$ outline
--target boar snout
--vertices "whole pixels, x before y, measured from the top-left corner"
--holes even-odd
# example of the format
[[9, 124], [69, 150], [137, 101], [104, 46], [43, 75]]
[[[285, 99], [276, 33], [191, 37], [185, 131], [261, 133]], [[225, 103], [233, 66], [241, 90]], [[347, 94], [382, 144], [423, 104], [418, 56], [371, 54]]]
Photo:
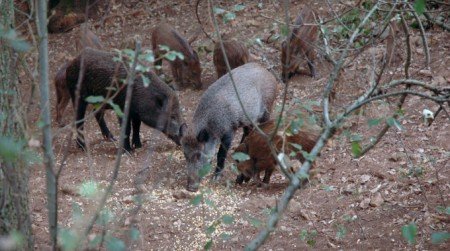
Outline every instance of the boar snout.
[[199, 188], [199, 184], [201, 183], [195, 181], [189, 177], [188, 178], [186, 189], [187, 190], [191, 192], [197, 192]]

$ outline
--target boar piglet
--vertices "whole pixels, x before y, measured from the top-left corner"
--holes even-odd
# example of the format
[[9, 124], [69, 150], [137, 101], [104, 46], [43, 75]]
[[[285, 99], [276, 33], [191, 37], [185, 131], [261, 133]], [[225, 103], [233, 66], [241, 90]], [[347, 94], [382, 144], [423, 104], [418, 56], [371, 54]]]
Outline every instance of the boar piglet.
[[287, 39], [282, 44], [281, 60], [282, 70], [282, 77], [283, 81], [286, 81], [297, 73], [299, 73], [299, 67], [303, 57], [305, 57], [312, 77], [316, 77], [316, 71], [314, 63], [315, 56], [314, 49], [314, 45], [317, 41], [318, 37], [318, 29], [317, 25], [314, 25], [315, 21], [315, 14], [313, 10], [306, 6], [304, 6], [299, 15], [295, 20], [294, 27]]
[[[225, 51], [231, 70], [237, 67], [247, 63], [249, 60], [249, 54], [248, 50], [245, 45], [239, 42], [232, 40], [223, 41]], [[213, 60], [216, 70], [218, 78], [222, 76], [227, 73], [227, 69], [222, 50], [219, 42], [215, 42], [213, 54]]]
[[181, 87], [193, 86], [198, 89], [202, 88], [201, 77], [201, 68], [199, 59], [197, 53], [192, 48], [186, 39], [181, 36], [177, 31], [168, 24], [165, 23], [157, 25], [153, 30], [152, 35], [152, 47], [155, 54], [155, 66], [162, 66], [163, 55], [167, 52], [160, 48], [160, 45], [164, 45], [170, 48], [170, 50], [180, 52], [184, 57], [183, 61], [178, 56], [175, 60], [169, 61], [175, 82]]
[[190, 127], [182, 126], [180, 134], [181, 136], [181, 143], [187, 163], [187, 190], [192, 191], [197, 191], [201, 180], [198, 172], [204, 165], [209, 163], [217, 145], [220, 141], [220, 147], [217, 156], [217, 166], [214, 177], [218, 178], [224, 166], [227, 153], [233, 139], [235, 131], [240, 127], [244, 127], [244, 137], [248, 133], [253, 122], [263, 122], [269, 120], [273, 103], [275, 99], [277, 91], [277, 82], [274, 76], [268, 71], [260, 65], [256, 63], [247, 63], [231, 71], [234, 80], [243, 106], [248, 117], [245, 114], [239, 102], [230, 77], [230, 74], [226, 74], [213, 83], [203, 94], [196, 109]]
[[[83, 120], [88, 103], [85, 101], [86, 97], [93, 96], [113, 97], [112, 101], [116, 104], [123, 110], [125, 105], [126, 87], [122, 82], [127, 76], [127, 71], [123, 63], [113, 61], [115, 54], [101, 51], [89, 48], [85, 48], [80, 55], [71, 62], [66, 71], [66, 79], [72, 101], [75, 102], [75, 92], [80, 70], [81, 57], [84, 57], [84, 71], [80, 89], [80, 98], [78, 103], [76, 119], [77, 123], [78, 135], [77, 141], [80, 147], [85, 147], [84, 138], [80, 131], [83, 127]], [[145, 87], [140, 77], [135, 77], [132, 93], [129, 120], [126, 129], [126, 135], [124, 147], [127, 151], [131, 151], [131, 146], [129, 141], [131, 130], [131, 122], [133, 122], [133, 145], [140, 148], [141, 144], [139, 136], [140, 121], [151, 127], [161, 131], [176, 143], [179, 144], [179, 135], [181, 120], [181, 116], [178, 99], [175, 92], [152, 72], [149, 72], [144, 75], [151, 80], [148, 87]], [[97, 121], [103, 133], [109, 132], [102, 115]], [[115, 92], [110, 90], [115, 88]], [[106, 108], [112, 108], [107, 105]]]
[[[268, 184], [271, 176], [277, 165], [276, 160], [272, 154], [268, 143], [264, 137], [256, 130], [253, 130], [235, 150], [235, 152], [242, 152], [249, 155], [250, 159], [238, 163], [237, 167], [240, 173], [235, 182], [241, 185], [243, 181], [248, 182], [252, 178], [259, 184], [261, 185], [260, 174], [263, 170], [265, 172], [263, 180], [264, 184]], [[304, 126], [295, 134], [285, 137], [285, 140], [280, 134], [275, 134], [272, 142], [278, 154], [282, 151], [284, 145], [284, 151], [287, 155], [294, 151], [297, 152], [295, 158], [302, 162], [305, 160], [301, 151], [293, 146], [293, 143], [301, 146], [303, 151], [310, 152], [314, 146], [319, 136], [317, 130]], [[260, 125], [260, 129], [267, 135], [271, 135], [274, 131], [276, 126], [274, 120], [270, 120]]]
[[91, 30], [86, 27], [85, 28], [83, 23], [80, 29], [80, 37], [76, 42], [76, 47], [77, 51], [80, 51], [85, 48], [88, 47], [101, 50], [104, 47], [100, 40]]

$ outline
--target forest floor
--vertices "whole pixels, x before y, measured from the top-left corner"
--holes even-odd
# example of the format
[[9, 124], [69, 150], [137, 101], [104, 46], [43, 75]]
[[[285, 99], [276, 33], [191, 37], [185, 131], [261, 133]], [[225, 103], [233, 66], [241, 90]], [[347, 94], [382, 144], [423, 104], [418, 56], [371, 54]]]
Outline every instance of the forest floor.
[[[275, 230], [263, 246], [262, 250], [340, 249], [345, 250], [394, 250], [407, 249], [408, 245], [402, 235], [402, 226], [415, 222], [419, 230], [413, 250], [450, 250], [449, 242], [439, 245], [432, 244], [430, 235], [435, 232], [450, 231], [450, 216], [438, 211], [440, 207], [448, 208], [450, 200], [450, 121], [443, 112], [429, 128], [422, 123], [421, 111], [425, 108], [435, 111], [437, 106], [416, 97], [408, 97], [404, 107], [404, 116], [400, 119], [402, 130], [392, 128], [375, 148], [363, 157], [357, 159], [353, 158], [349, 139], [342, 134], [327, 145], [316, 164], [317, 173], [308, 185], [297, 192]], [[289, 182], [279, 173], [275, 173], [268, 188], [257, 187], [253, 182], [239, 186], [234, 184], [236, 175], [230, 167], [233, 162], [229, 156], [222, 180], [216, 183], [207, 178], [202, 182], [201, 191], [205, 192], [203, 202], [194, 206], [190, 200], [195, 196], [186, 191], [185, 160], [181, 149], [159, 132], [146, 126], [142, 126], [143, 148], [135, 150], [131, 155], [123, 155], [120, 171], [112, 196], [106, 201], [113, 218], [107, 226], [119, 238], [124, 238], [123, 230], [134, 226], [141, 234], [131, 245], [132, 250], [199, 250], [212, 238], [212, 250], [240, 250], [255, 237], [267, 220], [268, 215]], [[76, 228], [75, 212], [78, 207], [85, 213], [95, 208], [95, 202], [79, 195], [78, 188], [83, 182], [94, 180], [104, 186], [108, 183], [114, 167], [117, 142], [108, 142], [104, 140], [94, 119], [89, 119], [84, 130], [90, 146], [89, 154], [77, 148], [74, 140], [70, 139], [69, 154], [59, 182], [59, 226]], [[112, 9], [112, 14], [120, 14], [123, 18], [112, 18], [102, 27], [92, 28], [109, 50], [119, 47], [128, 38], [139, 34], [144, 47], [151, 48], [151, 28], [164, 19], [188, 38], [198, 29], [193, 1], [157, 1], [143, 0], [132, 6], [121, 5]], [[266, 38], [274, 28], [275, 19], [284, 21], [282, 7], [274, 1], [245, 1], [245, 9], [236, 13], [236, 19], [227, 25], [220, 24], [235, 38], [246, 43], [255, 61], [280, 74], [280, 41], [259, 44], [256, 40]], [[431, 74], [421, 73], [425, 59], [417, 30], [411, 29], [413, 41], [413, 61], [410, 77], [438, 85], [450, 85], [450, 35], [436, 26], [426, 32], [430, 42], [431, 62]], [[367, 85], [373, 60], [371, 55], [381, 56], [384, 43], [365, 51], [353, 62], [349, 59], [343, 75], [338, 79], [339, 85], [333, 105], [337, 111], [357, 97]], [[31, 208], [37, 250], [46, 249], [49, 244], [45, 187], [45, 169], [37, 165], [31, 170], [30, 191]], [[319, 55], [317, 62], [319, 77], [297, 76], [290, 81], [288, 96], [289, 105], [294, 99], [319, 101], [331, 68], [330, 64]], [[76, 56], [75, 44], [79, 31], [79, 26], [66, 34], [50, 34], [49, 41], [51, 78], [63, 63]], [[363, 135], [373, 135], [378, 127], [368, 129], [367, 120], [383, 115], [383, 104], [377, 103], [367, 107], [348, 121], [351, 131]], [[184, 119], [189, 123], [203, 90], [188, 89], [178, 92]], [[58, 167], [61, 163], [69, 131], [57, 127], [53, 115], [54, 149]], [[203, 70], [202, 78], [205, 86], [215, 81], [216, 76], [212, 61], [212, 53], [202, 50], [199, 54]], [[138, 177], [144, 177], [142, 207], [134, 217], [136, 191], [135, 182]], [[403, 66], [400, 60], [388, 69], [386, 81], [392, 78], [402, 78]], [[220, 224], [212, 234], [208, 233], [207, 228], [225, 215], [231, 215], [234, 220], [231, 224]], [[202, 34], [193, 44], [195, 49], [212, 48], [212, 42]], [[114, 135], [120, 135], [117, 120], [112, 112], [108, 112], [106, 119]], [[306, 1], [322, 15], [326, 14], [326, 5], [321, 1]], [[294, 16], [300, 11], [302, 1], [293, 1], [289, 15]], [[227, 9], [243, 1], [222, 1], [222, 8]], [[73, 108], [66, 109], [66, 121], [71, 121]], [[416, 177], [409, 174], [410, 169], [419, 169], [420, 175]], [[54, 116], [56, 97], [54, 93], [51, 102]], [[202, 3], [200, 13], [206, 16], [206, 7]], [[32, 119], [37, 122], [39, 114], [37, 110]], [[239, 135], [234, 138], [233, 147], [237, 145]], [[212, 32], [211, 24], [207, 24], [207, 31]], [[403, 48], [397, 48], [401, 55]]]

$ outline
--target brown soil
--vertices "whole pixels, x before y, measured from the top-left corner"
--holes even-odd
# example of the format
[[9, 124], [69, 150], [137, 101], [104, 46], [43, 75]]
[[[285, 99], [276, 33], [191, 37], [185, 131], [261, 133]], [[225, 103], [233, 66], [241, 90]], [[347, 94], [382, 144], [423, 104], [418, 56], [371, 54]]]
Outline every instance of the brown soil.
[[[450, 230], [449, 217], [437, 211], [438, 206], [448, 207], [450, 191], [450, 170], [449, 155], [450, 123], [443, 112], [429, 128], [422, 124], [421, 111], [425, 108], [436, 110], [436, 105], [414, 97], [408, 97], [404, 108], [405, 115], [401, 122], [403, 131], [391, 128], [379, 145], [365, 156], [358, 159], [353, 159], [348, 138], [341, 134], [326, 147], [317, 163], [318, 173], [304, 189], [297, 191], [286, 213], [262, 249], [267, 250], [341, 249], [346, 250], [392, 250], [407, 249], [408, 245], [402, 236], [401, 227], [414, 221], [418, 228], [417, 242], [413, 249], [449, 250], [449, 242], [439, 245], [431, 244], [430, 235], [435, 232]], [[230, 167], [232, 163], [231, 158], [227, 161], [223, 179], [216, 184], [205, 179], [202, 184], [205, 202], [212, 201], [214, 207], [202, 202], [198, 207], [191, 204], [192, 195], [184, 189], [186, 182], [184, 157], [180, 148], [156, 130], [142, 126], [143, 147], [128, 155], [123, 156], [118, 178], [107, 206], [115, 216], [109, 227], [114, 235], [123, 239], [123, 231], [134, 225], [140, 232], [139, 238], [132, 243], [131, 250], [201, 250], [208, 239], [213, 238], [213, 250], [241, 250], [262, 228], [272, 207], [283, 192], [288, 182], [280, 173], [274, 174], [269, 188], [259, 188], [253, 183], [234, 186], [235, 174]], [[75, 226], [80, 223], [72, 220], [73, 203], [79, 205], [85, 213], [95, 207], [94, 201], [79, 196], [77, 187], [84, 182], [94, 180], [106, 187], [114, 167], [117, 142], [105, 142], [95, 121], [92, 117], [86, 124], [85, 133], [90, 145], [89, 154], [77, 148], [74, 140], [70, 139], [69, 154], [59, 182], [59, 225], [64, 228]], [[193, 1], [153, 1], [145, 0], [131, 6], [121, 5], [113, 10], [113, 14], [121, 14], [125, 23], [113, 17], [105, 26], [94, 31], [109, 49], [117, 48], [128, 37], [140, 35], [144, 47], [150, 47], [150, 29], [164, 18], [187, 38], [197, 30]], [[260, 46], [253, 42], [268, 35], [275, 21], [265, 17], [283, 20], [281, 7], [273, 1], [262, 1], [262, 9], [258, 8], [256, 1], [245, 1], [246, 10], [237, 13], [237, 19], [227, 26], [234, 37], [246, 42], [256, 61], [279, 73], [279, 42]], [[413, 56], [412, 77], [436, 84], [448, 85], [448, 81], [440, 84], [438, 78], [450, 79], [449, 35], [437, 27], [426, 32], [430, 40], [432, 77], [420, 74], [424, 60], [421, 43], [413, 44]], [[333, 104], [339, 109], [355, 98], [368, 84], [372, 55], [379, 56], [384, 45], [380, 45], [364, 52], [355, 62], [349, 63], [340, 79], [336, 99]], [[45, 171], [42, 165], [32, 168], [30, 200], [37, 250], [46, 249], [49, 245], [45, 187]], [[294, 77], [290, 82], [289, 103], [295, 98], [319, 101], [331, 67], [322, 57], [317, 62], [319, 76], [315, 79], [305, 76]], [[54, 76], [59, 66], [76, 55], [74, 42], [80, 31], [77, 27], [69, 33], [50, 35], [50, 77]], [[367, 118], [380, 116], [384, 108], [380, 102], [368, 106], [349, 122], [353, 133], [374, 135], [375, 129], [367, 129]], [[186, 90], [179, 93], [184, 119], [189, 122], [202, 91]], [[57, 128], [54, 120], [55, 152], [59, 168], [67, 140], [68, 130]], [[202, 52], [200, 56], [203, 72], [203, 82], [210, 83], [216, 79], [211, 54]], [[137, 191], [134, 184], [137, 177], [144, 177], [142, 207], [134, 218], [131, 212], [136, 205], [133, 198]], [[232, 215], [235, 221], [229, 225], [220, 225], [211, 237], [207, 235], [207, 227], [224, 215]], [[113, 113], [109, 112], [106, 119], [114, 135], [119, 135], [118, 123]], [[388, 76], [400, 77], [404, 68], [400, 62], [389, 69]], [[310, 238], [314, 243], [307, 244], [300, 236], [302, 230], [317, 231], [317, 235]], [[196, 49], [202, 46], [212, 47], [212, 42], [202, 35], [193, 43]], [[418, 178], [408, 175], [410, 167], [421, 168], [422, 173]], [[321, 0], [311, 5], [325, 14], [326, 5]], [[291, 10], [292, 17], [300, 10], [300, 1], [294, 1]], [[66, 111], [66, 121], [72, 120], [72, 107]], [[223, 1], [228, 9], [239, 1]], [[53, 116], [56, 100], [53, 94], [51, 101]], [[413, 38], [417, 39], [418, 30], [411, 30]], [[40, 114], [36, 111], [32, 119], [36, 120]], [[237, 146], [238, 134], [232, 146]], [[206, 6], [200, 12], [206, 15]]]

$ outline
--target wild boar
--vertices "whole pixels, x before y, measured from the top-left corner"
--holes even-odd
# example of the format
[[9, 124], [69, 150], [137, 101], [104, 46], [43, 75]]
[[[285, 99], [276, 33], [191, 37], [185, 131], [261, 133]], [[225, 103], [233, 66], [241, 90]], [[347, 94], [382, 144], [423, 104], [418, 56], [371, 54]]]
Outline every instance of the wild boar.
[[83, 24], [80, 29], [80, 37], [76, 42], [76, 47], [77, 51], [80, 51], [86, 47], [90, 47], [95, 49], [102, 50], [104, 47], [99, 38], [89, 29]]
[[[89, 48], [85, 48], [78, 57], [71, 61], [66, 71], [66, 80], [73, 104], [75, 101], [75, 94], [80, 68], [80, 62], [82, 57], [84, 57], [84, 73], [80, 88], [80, 98], [78, 104], [76, 117], [78, 133], [77, 143], [81, 147], [85, 147], [84, 138], [81, 131], [83, 127], [85, 111], [88, 104], [85, 99], [90, 96], [94, 96], [113, 97], [111, 100], [123, 110], [125, 104], [126, 88], [122, 81], [127, 77], [127, 71], [123, 63], [113, 61], [115, 54], [101, 51]], [[162, 132], [179, 145], [179, 134], [181, 122], [181, 114], [179, 106], [179, 102], [175, 92], [161, 80], [153, 72], [149, 72], [144, 75], [151, 80], [148, 87], [145, 87], [141, 77], [135, 78], [133, 88], [130, 110], [130, 119], [126, 129], [126, 136], [124, 146], [124, 150], [131, 151], [131, 146], [129, 141], [131, 130], [131, 122], [133, 122], [133, 145], [140, 146], [139, 131], [140, 121], [144, 122], [145, 124]], [[103, 134], [107, 127], [102, 116], [98, 121]], [[116, 91], [111, 91], [112, 87]], [[108, 104], [106, 108], [110, 108]]]
[[[253, 177], [258, 184], [261, 184], [260, 174], [263, 170], [265, 173], [263, 183], [268, 184], [270, 180], [271, 176], [277, 165], [277, 161], [272, 154], [267, 141], [257, 130], [253, 130], [235, 150], [235, 152], [242, 152], [247, 154], [251, 159], [238, 163], [237, 167], [240, 173], [235, 182], [241, 185], [243, 181], [248, 181]], [[285, 154], [289, 154], [295, 151], [296, 153], [295, 158], [302, 162], [305, 160], [302, 152], [293, 145], [294, 144], [300, 145], [302, 150], [309, 153], [311, 151], [319, 137], [318, 131], [305, 125], [295, 134], [288, 136], [284, 139], [281, 135], [275, 134], [272, 142], [278, 154], [284, 149]], [[271, 135], [275, 129], [275, 121], [270, 120], [260, 125], [260, 129], [267, 135]]]
[[262, 66], [256, 63], [247, 63], [231, 71], [234, 80], [243, 106], [245, 110], [245, 114], [241, 106], [231, 80], [230, 74], [226, 74], [213, 83], [204, 93], [201, 98], [194, 114], [190, 127], [182, 126], [180, 131], [182, 148], [187, 162], [187, 190], [192, 191], [198, 191], [200, 180], [199, 171], [204, 165], [209, 163], [217, 145], [220, 141], [220, 148], [217, 155], [217, 167], [215, 170], [214, 178], [218, 178], [224, 166], [227, 153], [233, 139], [234, 134], [236, 129], [244, 127], [244, 137], [253, 123], [262, 122], [269, 120], [272, 108], [277, 92], [277, 82], [274, 76]]
[[301, 73], [298, 69], [302, 61], [302, 57], [306, 57], [307, 64], [310, 70], [310, 76], [314, 78], [316, 75], [316, 71], [314, 62], [315, 58], [314, 46], [318, 38], [318, 27], [314, 24], [316, 15], [313, 10], [306, 6], [300, 11], [299, 16], [295, 19], [294, 27], [287, 38], [282, 44], [281, 60], [282, 70], [282, 77], [283, 81], [286, 81], [297, 73]]
[[189, 86], [193, 86], [198, 89], [202, 88], [201, 75], [201, 68], [199, 59], [197, 54], [186, 40], [174, 29], [168, 24], [164, 23], [158, 25], [153, 29], [152, 36], [152, 47], [155, 54], [155, 66], [161, 67], [163, 58], [162, 58], [166, 51], [161, 49], [159, 45], [164, 45], [170, 48], [170, 50], [180, 52], [184, 57], [183, 61], [177, 57], [175, 60], [169, 62], [171, 66], [171, 70], [176, 83], [182, 88]]
[[[250, 56], [248, 50], [245, 45], [239, 42], [233, 40], [229, 40], [223, 42], [224, 47], [229, 63], [231, 69], [233, 69], [244, 64], [248, 63]], [[213, 60], [216, 70], [218, 78], [219, 78], [227, 73], [227, 69], [222, 50], [219, 42], [215, 42], [213, 54]]]

